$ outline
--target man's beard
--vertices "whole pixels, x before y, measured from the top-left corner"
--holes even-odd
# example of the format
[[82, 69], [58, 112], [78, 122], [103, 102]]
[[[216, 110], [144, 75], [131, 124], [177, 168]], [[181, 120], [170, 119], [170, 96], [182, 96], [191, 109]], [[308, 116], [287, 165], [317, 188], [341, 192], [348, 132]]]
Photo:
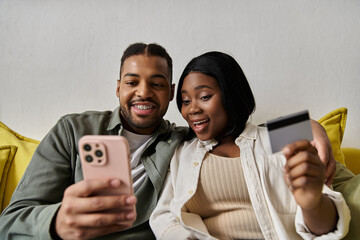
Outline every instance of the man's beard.
[[126, 121], [127, 125], [128, 125], [132, 128], [145, 129], [152, 128], [157, 125], [158, 125], [161, 119], [154, 118], [150, 117], [145, 118], [147, 117], [142, 118], [140, 117], [136, 117], [132, 116], [130, 111], [128, 109], [130, 108], [123, 108], [121, 105], [120, 108], [120, 114], [124, 121]]

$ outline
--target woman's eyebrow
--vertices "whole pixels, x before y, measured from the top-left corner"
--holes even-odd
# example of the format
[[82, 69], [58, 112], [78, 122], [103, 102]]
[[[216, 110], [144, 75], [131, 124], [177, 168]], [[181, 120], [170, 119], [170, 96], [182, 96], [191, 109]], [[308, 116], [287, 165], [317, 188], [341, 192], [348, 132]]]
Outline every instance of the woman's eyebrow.
[[[207, 85], [199, 85], [195, 87], [194, 90], [198, 90], [206, 88], [209, 89], [215, 89]], [[185, 90], [181, 90], [181, 93], [187, 93], [187, 91]]]
[[207, 85], [200, 85], [198, 86], [197, 86], [193, 89], [197, 90], [205, 88], [211, 89], [215, 89]]

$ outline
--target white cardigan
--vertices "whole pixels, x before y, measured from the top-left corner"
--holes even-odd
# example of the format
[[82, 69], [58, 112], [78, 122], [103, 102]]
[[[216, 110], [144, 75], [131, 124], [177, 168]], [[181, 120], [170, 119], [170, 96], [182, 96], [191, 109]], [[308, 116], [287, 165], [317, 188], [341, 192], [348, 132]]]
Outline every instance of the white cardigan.
[[[318, 237], [312, 234], [305, 225], [300, 207], [296, 203], [283, 178], [282, 170], [286, 160], [282, 154], [268, 155], [269, 143], [267, 134], [265, 129], [248, 123], [245, 129], [235, 142], [241, 150], [240, 157], [249, 194], [261, 230], [265, 239], [321, 239], [340, 239], [346, 235], [350, 220], [350, 212], [341, 194], [333, 191], [324, 185], [323, 192], [329, 196], [335, 203], [339, 217], [336, 231]], [[215, 140], [204, 141], [194, 139], [180, 145], [175, 152], [171, 162], [169, 171], [163, 191], [157, 206], [150, 218], [150, 225], [157, 239], [215, 239], [208, 232], [204, 223], [199, 215], [186, 212], [185, 204], [196, 192], [201, 167], [205, 154], [217, 144]]]

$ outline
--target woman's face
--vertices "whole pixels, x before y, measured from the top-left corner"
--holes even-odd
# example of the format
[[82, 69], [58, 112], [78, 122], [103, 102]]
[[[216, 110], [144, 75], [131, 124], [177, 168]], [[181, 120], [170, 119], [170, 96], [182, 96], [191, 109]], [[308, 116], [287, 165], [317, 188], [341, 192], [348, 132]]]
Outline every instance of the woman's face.
[[181, 113], [183, 117], [200, 140], [209, 140], [224, 135], [228, 122], [228, 117], [223, 105], [220, 87], [217, 81], [212, 77], [202, 73], [197, 72], [193, 72], [185, 77], [181, 90], [182, 102]]

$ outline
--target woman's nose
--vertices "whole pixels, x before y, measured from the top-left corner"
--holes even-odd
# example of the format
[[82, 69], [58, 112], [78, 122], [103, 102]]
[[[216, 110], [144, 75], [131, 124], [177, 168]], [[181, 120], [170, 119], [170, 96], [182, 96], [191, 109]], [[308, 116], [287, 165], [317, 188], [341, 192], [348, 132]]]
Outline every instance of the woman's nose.
[[190, 103], [189, 112], [191, 114], [196, 114], [201, 112], [201, 108], [199, 106], [196, 102], [197, 101], [193, 101]]

